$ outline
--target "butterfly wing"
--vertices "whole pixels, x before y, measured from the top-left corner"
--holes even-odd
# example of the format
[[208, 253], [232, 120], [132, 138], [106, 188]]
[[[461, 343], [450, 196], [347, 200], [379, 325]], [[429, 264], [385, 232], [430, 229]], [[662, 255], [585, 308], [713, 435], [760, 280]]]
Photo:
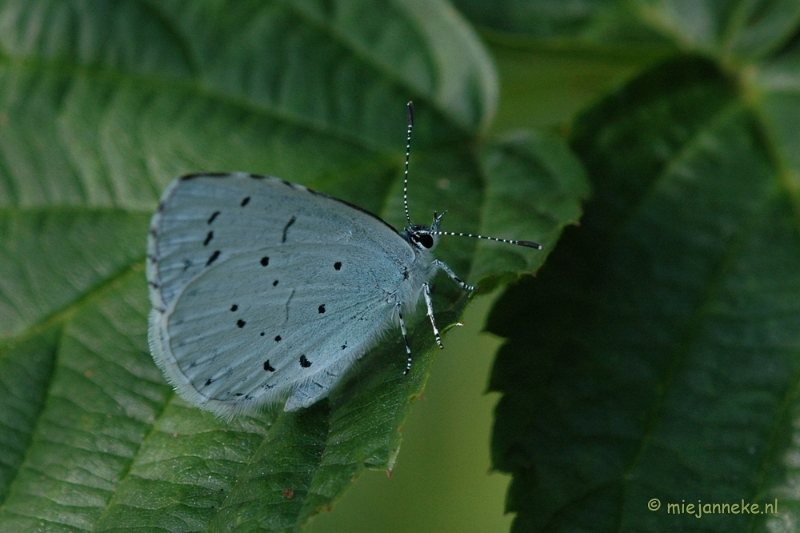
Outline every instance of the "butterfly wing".
[[229, 415], [291, 397], [286, 405], [287, 411], [307, 406], [326, 396], [351, 364], [369, 348], [396, 315], [398, 295], [408, 281], [404, 274], [415, 260], [415, 251], [395, 230], [375, 216], [343, 202], [278, 179], [238, 174], [192, 176], [178, 180], [166, 191], [152, 222], [148, 246], [148, 277], [153, 310], [150, 321], [150, 339], [153, 356], [183, 398], [219, 414]]

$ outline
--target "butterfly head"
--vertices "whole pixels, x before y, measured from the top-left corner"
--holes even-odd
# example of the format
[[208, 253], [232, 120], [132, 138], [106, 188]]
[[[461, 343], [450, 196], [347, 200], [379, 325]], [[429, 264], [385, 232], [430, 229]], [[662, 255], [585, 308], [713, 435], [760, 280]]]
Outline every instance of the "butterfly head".
[[438, 229], [442, 218], [445, 213], [440, 214], [434, 213], [434, 218], [431, 226], [409, 224], [401, 234], [407, 241], [416, 247], [421, 250], [432, 250], [438, 244], [438, 239], [441, 234]]

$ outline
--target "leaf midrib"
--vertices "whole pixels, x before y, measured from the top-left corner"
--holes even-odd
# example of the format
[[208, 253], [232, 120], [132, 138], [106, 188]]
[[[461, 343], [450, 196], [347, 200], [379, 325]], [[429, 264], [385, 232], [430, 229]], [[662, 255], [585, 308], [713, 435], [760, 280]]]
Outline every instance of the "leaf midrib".
[[[723, 273], [729, 271], [729, 266], [737, 261], [748, 235], [752, 234], [764, 207], [769, 201], [768, 187], [762, 187], [762, 196], [749, 214], [746, 221], [740, 225], [738, 231], [728, 239], [726, 249], [710, 276], [696, 307], [687, 318], [680, 339], [672, 353], [668, 358], [672, 362], [668, 365], [666, 375], [657, 386], [655, 399], [647, 419], [646, 427], [639, 440], [640, 444], [630, 460], [621, 477], [624, 500], [627, 482], [631, 480], [633, 471], [639, 463], [653, 436], [672, 383], [679, 371], [688, 360], [688, 354], [704, 323], [702, 319], [709, 314], [709, 305], [721, 291], [721, 287], [725, 280]], [[643, 207], [649, 194], [658, 189], [655, 185], [663, 180], [669, 173], [670, 168], [688, 154], [692, 152], [692, 148], [707, 131], [713, 130], [715, 125], [725, 122], [742, 109], [740, 102], [734, 100], [720, 111], [707, 127], [699, 129], [693, 137], [693, 142], [686, 144], [680, 151], [680, 157], [673, 158], [654, 182], [648, 194], [644, 195], [628, 221], [635, 219], [634, 212]], [[617, 531], [622, 531], [623, 506], [620, 506], [620, 513]]]

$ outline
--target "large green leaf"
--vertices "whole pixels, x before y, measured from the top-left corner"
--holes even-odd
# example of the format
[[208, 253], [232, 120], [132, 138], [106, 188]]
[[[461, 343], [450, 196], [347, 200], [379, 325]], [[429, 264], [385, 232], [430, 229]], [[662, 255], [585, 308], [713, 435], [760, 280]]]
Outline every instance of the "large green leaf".
[[[403, 377], [404, 351], [399, 335], [388, 335], [330, 399], [294, 415], [273, 410], [224, 422], [177, 399], [152, 361], [145, 342], [149, 304], [143, 266], [148, 221], [162, 190], [178, 174], [201, 171], [238, 170], [280, 176], [337, 196], [380, 214], [396, 227], [402, 224], [402, 174], [406, 101], [413, 99], [417, 108], [410, 196], [412, 219], [426, 222], [434, 210], [449, 209], [444, 229], [539, 240], [552, 249], [564, 226], [577, 221], [587, 188], [580, 166], [559, 139], [539, 134], [489, 141], [481, 139], [496, 106], [496, 79], [491, 61], [466, 24], [448, 5], [436, 1], [366, 2], [230, 2], [199, 0], [152, 3], [138, 1], [22, 0], [0, 2], [0, 408], [0, 531], [293, 531], [320, 509], [330, 507], [365, 467], [390, 469], [399, 450], [401, 426], [428, 376], [433, 338], [424, 314], [415, 317], [410, 337], [416, 353], [411, 375]], [[442, 243], [436, 254], [483, 291], [539, 267], [547, 253], [514, 248], [495, 253], [502, 245], [452, 238]], [[435, 306], [440, 327], [455, 323], [468, 299], [444, 276], [436, 280]]]
[[518, 513], [512, 531], [795, 531], [800, 515], [796, 458], [800, 339], [800, 172], [797, 147], [800, 128], [798, 16], [800, 7], [796, 2], [664, 1], [628, 2], [632, 16], [674, 42], [674, 56], [616, 89], [570, 124], [572, 144], [590, 174], [594, 193], [578, 228], [569, 228], [537, 278], [510, 287], [491, 315], [489, 330], [508, 338], [495, 363], [490, 388], [505, 394], [497, 407], [492, 456], [496, 467], [514, 474], [507, 509]]

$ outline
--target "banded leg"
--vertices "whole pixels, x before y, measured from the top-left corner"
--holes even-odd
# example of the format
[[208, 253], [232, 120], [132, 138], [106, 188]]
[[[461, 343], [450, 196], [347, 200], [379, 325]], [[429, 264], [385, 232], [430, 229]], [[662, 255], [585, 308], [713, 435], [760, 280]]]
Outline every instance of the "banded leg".
[[430, 286], [428, 283], [424, 283], [423, 288], [423, 293], [427, 309], [427, 313], [430, 320], [437, 345], [442, 349], [444, 348], [441, 340], [440, 333], [436, 325], [433, 309], [432, 299], [431, 297]]
[[406, 367], [403, 373], [406, 376], [410, 371], [412, 363], [412, 354], [410, 346], [407, 335], [407, 331], [403, 317], [401, 310], [400, 312], [401, 305], [399, 302], [396, 305], [398, 311], [398, 315], [401, 331], [402, 336], [404, 341], [407, 354], [407, 360]]
[[431, 262], [434, 266], [441, 269], [463, 290], [471, 292], [475, 290], [475, 287], [467, 284], [456, 275], [448, 265], [437, 259], [435, 259]]

